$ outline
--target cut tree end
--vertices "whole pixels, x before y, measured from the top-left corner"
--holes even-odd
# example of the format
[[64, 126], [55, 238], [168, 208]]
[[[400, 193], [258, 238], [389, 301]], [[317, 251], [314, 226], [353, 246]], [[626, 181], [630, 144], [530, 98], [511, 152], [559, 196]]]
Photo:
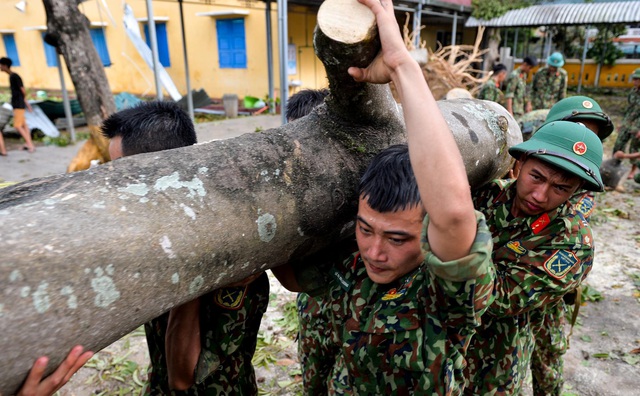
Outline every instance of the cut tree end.
[[352, 44], [362, 42], [370, 38], [372, 27], [375, 26], [375, 16], [369, 8], [355, 0], [325, 0], [321, 6], [317, 14], [318, 25], [325, 35], [335, 41], [347, 44]]

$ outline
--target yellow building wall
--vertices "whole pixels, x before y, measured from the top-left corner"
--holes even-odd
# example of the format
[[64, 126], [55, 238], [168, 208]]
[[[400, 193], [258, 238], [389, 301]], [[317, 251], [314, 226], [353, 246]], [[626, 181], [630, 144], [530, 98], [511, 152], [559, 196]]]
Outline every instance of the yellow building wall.
[[[617, 61], [614, 66], [603, 66], [600, 71], [598, 82], [598, 87], [621, 88], [629, 88], [633, 87], [630, 77], [634, 70], [640, 66], [640, 61], [631, 59], [625, 60], [622, 59]], [[571, 59], [566, 61], [563, 67], [567, 72], [568, 80], [568, 86], [578, 86], [580, 74], [581, 64], [579, 60]], [[594, 87], [597, 74], [597, 64], [592, 60], [586, 60], [584, 67], [584, 75], [582, 82], [582, 87]], [[528, 76], [528, 82], [531, 82], [533, 75], [544, 65], [543, 61], [540, 65], [532, 69]], [[517, 67], [522, 63], [517, 63], [513, 67]]]
[[[268, 93], [268, 76], [265, 2], [224, 0], [224, 2], [209, 4], [183, 3], [184, 14], [191, 83], [193, 89], [204, 88], [211, 97], [221, 97], [227, 93], [234, 93], [241, 97], [248, 95], [264, 98]], [[104, 31], [112, 65], [104, 68], [113, 92], [130, 92], [136, 94], [155, 95], [155, 83], [152, 70], [144, 62], [127, 36], [122, 23], [123, 7], [121, 0], [107, 0], [108, 10], [97, 5], [102, 2], [83, 2], [78, 6], [91, 22], [105, 24]], [[13, 30], [21, 65], [14, 70], [21, 75], [27, 89], [61, 89], [57, 67], [47, 67], [43, 41], [41, 37], [43, 30], [24, 30], [46, 27], [46, 17], [43, 4], [38, 1], [28, 2], [26, 13], [19, 12], [11, 1], [2, 1], [0, 5], [0, 30]], [[297, 6], [289, 8], [289, 41], [297, 47], [297, 73], [289, 76], [289, 80], [299, 80], [305, 88], [318, 88], [326, 86], [323, 67], [313, 54], [312, 41], [316, 10]], [[195, 15], [204, 12], [229, 12], [234, 10], [248, 11], [248, 15], [244, 16], [247, 63], [246, 69], [219, 68], [219, 63], [216, 27], [216, 18], [228, 18]], [[186, 92], [186, 84], [178, 2], [153, 1], [155, 19], [168, 18], [166, 25], [171, 66], [165, 69], [182, 95]], [[271, 11], [273, 58], [273, 76], [277, 94], [280, 78], [277, 34], [278, 22], [276, 6], [273, 2]], [[146, 2], [142, 0], [128, 0], [136, 18], [147, 18]], [[68, 89], [74, 89], [65, 67], [65, 76]], [[0, 85], [8, 86], [8, 78], [3, 79], [0, 75]], [[144, 39], [144, 23], [140, 22], [139, 26]], [[0, 50], [5, 53], [4, 45], [0, 40]], [[237, 15], [230, 18], [243, 18]]]

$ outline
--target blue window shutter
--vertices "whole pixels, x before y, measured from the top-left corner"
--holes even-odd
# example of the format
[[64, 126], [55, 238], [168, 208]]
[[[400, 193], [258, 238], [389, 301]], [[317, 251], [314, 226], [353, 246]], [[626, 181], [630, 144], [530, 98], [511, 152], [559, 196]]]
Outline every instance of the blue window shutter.
[[[158, 49], [158, 54], [159, 60], [162, 66], [166, 68], [171, 66], [170, 60], [170, 56], [168, 44], [168, 40], [166, 27], [166, 23], [162, 23], [156, 22], [156, 33]], [[149, 32], [149, 26], [147, 22], [144, 25], [145, 40], [148, 46], [151, 47]]]
[[43, 32], [42, 35], [45, 54], [47, 65], [49, 67], [57, 67], [58, 65], [58, 58], [56, 48], [48, 44], [44, 41], [44, 37], [46, 33], [47, 32]]
[[11, 33], [8, 34], [3, 34], [3, 40], [7, 57], [11, 59], [13, 66], [20, 66], [20, 62], [14, 35]]
[[246, 44], [244, 18], [238, 19], [221, 19], [216, 21], [216, 26], [218, 38], [219, 62], [220, 68], [247, 68]]
[[110, 66], [111, 64], [109, 53], [103, 29], [101, 28], [90, 28], [90, 34], [95, 48], [104, 66]]

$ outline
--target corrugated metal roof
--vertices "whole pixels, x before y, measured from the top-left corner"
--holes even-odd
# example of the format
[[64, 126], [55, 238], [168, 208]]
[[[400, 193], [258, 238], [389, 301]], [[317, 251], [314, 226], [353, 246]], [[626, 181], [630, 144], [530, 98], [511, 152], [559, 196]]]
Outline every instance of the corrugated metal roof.
[[475, 27], [479, 26], [496, 27], [546, 26], [555, 25], [582, 25], [604, 23], [635, 23], [640, 22], [640, 1], [621, 1], [617, 2], [580, 4], [566, 4], [538, 5], [510, 11], [499, 17], [486, 21], [470, 17], [465, 24], [466, 27]]

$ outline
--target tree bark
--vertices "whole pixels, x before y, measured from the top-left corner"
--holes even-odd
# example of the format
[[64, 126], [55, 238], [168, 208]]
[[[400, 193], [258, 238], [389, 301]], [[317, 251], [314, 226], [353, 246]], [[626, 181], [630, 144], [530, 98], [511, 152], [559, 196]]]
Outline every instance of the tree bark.
[[[0, 191], [0, 228], [7, 231], [0, 240], [0, 288], [2, 295], [0, 302], [0, 351], [0, 394], [10, 394], [22, 383], [36, 356], [49, 355], [52, 366], [58, 365], [71, 347], [79, 343], [96, 352], [157, 315], [216, 288], [241, 279], [253, 273], [301, 259], [352, 235], [357, 204], [358, 178], [373, 155], [385, 147], [405, 140], [403, 123], [387, 86], [353, 84], [345, 77], [350, 55], [368, 53], [368, 64], [378, 50], [328, 53], [317, 49], [323, 63], [332, 62], [330, 81], [344, 81], [344, 85], [332, 83], [330, 99], [305, 118], [279, 128], [184, 148], [123, 158], [86, 171], [27, 181]], [[488, 101], [441, 102], [441, 107], [462, 150], [473, 187], [503, 174], [511, 165], [505, 150], [521, 136], [516, 123], [504, 109]], [[337, 103], [349, 103], [349, 109], [339, 108]]]
[[501, 62], [499, 52], [499, 48], [501, 40], [500, 29], [496, 28], [490, 28], [487, 35], [488, 39], [488, 51], [485, 56], [486, 62], [485, 60], [484, 71], [490, 72], [494, 66], [496, 64]]
[[64, 58], [80, 104], [90, 129], [91, 135], [69, 167], [68, 171], [74, 171], [88, 169], [92, 159], [99, 159], [103, 162], [109, 161], [108, 146], [108, 141], [102, 136], [98, 127], [105, 118], [116, 111], [115, 105], [102, 62], [94, 47], [90, 33], [90, 22], [78, 9], [79, 2], [75, 0], [43, 0], [46, 13], [48, 34], [57, 42], [57, 47]]

